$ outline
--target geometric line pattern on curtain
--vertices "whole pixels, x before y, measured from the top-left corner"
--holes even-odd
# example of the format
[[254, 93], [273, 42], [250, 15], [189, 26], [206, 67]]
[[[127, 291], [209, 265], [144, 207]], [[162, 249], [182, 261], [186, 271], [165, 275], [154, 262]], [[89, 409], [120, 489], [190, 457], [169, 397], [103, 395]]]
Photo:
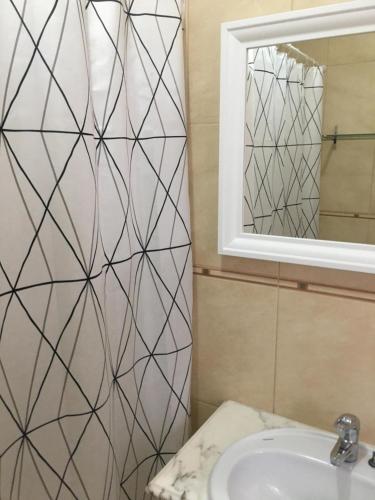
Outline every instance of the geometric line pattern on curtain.
[[321, 138], [324, 66], [305, 66], [278, 49], [276, 46], [248, 50], [248, 68], [246, 94], [245, 154], [244, 163], [244, 230], [251, 233], [310, 238], [319, 238], [320, 165], [321, 159]]
[[1, 108], [0, 159], [0, 497], [7, 500], [80, 499], [143, 499], [146, 483], [182, 445], [189, 432], [191, 351], [191, 244], [187, 176], [186, 125], [181, 21], [183, 5], [182, 0], [42, 0], [0, 0], [0, 104]]

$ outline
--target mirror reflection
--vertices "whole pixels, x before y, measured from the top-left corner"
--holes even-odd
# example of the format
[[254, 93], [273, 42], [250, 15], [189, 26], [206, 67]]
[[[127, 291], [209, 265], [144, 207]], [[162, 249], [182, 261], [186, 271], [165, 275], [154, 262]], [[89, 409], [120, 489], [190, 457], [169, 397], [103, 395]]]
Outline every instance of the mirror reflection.
[[246, 93], [243, 213], [243, 230], [249, 233], [375, 244], [375, 33], [291, 43], [248, 50]]

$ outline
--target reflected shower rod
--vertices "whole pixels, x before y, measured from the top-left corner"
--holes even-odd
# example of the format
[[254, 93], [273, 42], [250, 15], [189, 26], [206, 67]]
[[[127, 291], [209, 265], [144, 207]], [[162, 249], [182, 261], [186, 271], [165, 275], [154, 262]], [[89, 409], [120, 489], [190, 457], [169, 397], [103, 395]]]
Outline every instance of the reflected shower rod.
[[320, 63], [290, 43], [286, 43], [284, 44], [280, 44], [278, 45], [278, 49], [283, 51], [287, 53], [288, 52], [294, 53], [297, 57], [297, 58], [301, 58], [305, 61], [303, 62], [315, 66], [321, 66]]

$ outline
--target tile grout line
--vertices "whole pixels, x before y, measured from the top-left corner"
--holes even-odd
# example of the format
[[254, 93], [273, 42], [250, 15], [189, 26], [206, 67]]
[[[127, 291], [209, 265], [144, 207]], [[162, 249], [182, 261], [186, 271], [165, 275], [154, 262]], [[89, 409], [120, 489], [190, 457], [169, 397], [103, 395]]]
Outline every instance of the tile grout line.
[[277, 289], [276, 309], [275, 326], [275, 341], [274, 364], [274, 372], [273, 389], [273, 393], [272, 412], [276, 414], [276, 397], [277, 375], [278, 349], [278, 335], [279, 313], [280, 291], [280, 285], [279, 287], [280, 279], [280, 263], [278, 263]]

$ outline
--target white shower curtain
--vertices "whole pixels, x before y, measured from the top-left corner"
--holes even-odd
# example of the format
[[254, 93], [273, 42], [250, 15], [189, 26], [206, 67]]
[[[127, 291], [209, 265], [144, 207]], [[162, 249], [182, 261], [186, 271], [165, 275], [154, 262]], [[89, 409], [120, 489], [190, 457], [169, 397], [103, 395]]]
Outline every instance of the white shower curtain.
[[188, 432], [191, 352], [191, 264], [181, 22], [183, 0], [0, 0], [0, 95], [1, 117], [0, 152], [0, 496], [3, 500], [83, 499], [142, 500], [146, 483], [181, 446]]
[[244, 231], [253, 233], [310, 238], [319, 238], [320, 163], [323, 83], [323, 66], [305, 66], [273, 46], [248, 50], [248, 70], [246, 106], [244, 181]]

